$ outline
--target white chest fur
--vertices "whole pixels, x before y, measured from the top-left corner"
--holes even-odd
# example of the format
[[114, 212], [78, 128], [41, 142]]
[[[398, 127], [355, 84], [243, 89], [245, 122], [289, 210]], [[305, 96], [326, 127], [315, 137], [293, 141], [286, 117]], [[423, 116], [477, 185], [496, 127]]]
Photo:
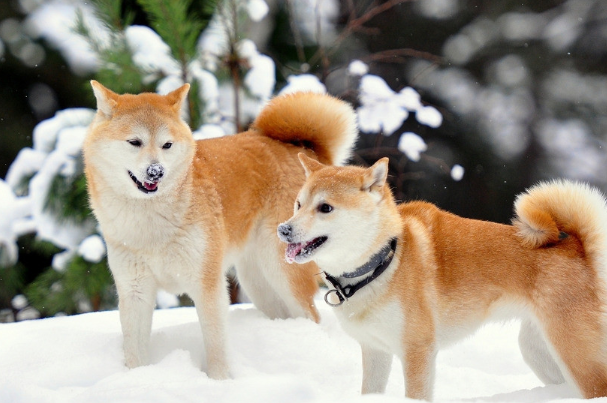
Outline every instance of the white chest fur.
[[110, 242], [119, 243], [130, 249], [148, 250], [161, 247], [169, 243], [182, 232], [188, 229], [184, 228], [185, 208], [178, 203], [170, 203], [156, 199], [144, 200], [126, 200], [114, 199], [107, 197], [94, 209], [103, 234]]
[[403, 332], [405, 323], [404, 314], [401, 306], [397, 301], [393, 301], [381, 304], [381, 306], [368, 307], [364, 307], [364, 301], [357, 301], [356, 305], [348, 301], [340, 307], [336, 309], [336, 315], [344, 330], [361, 344], [376, 349], [384, 351], [391, 354], [402, 355], [403, 347]]
[[148, 200], [137, 200], [129, 201], [108, 199], [95, 210], [103, 234], [107, 243], [111, 269], [115, 277], [123, 277], [131, 278], [149, 274], [154, 277], [158, 286], [170, 292], [177, 293], [188, 292], [188, 288], [198, 283], [204, 261], [207, 239], [201, 224], [187, 223], [186, 218], [187, 211], [181, 204], [164, 202], [156, 198]]

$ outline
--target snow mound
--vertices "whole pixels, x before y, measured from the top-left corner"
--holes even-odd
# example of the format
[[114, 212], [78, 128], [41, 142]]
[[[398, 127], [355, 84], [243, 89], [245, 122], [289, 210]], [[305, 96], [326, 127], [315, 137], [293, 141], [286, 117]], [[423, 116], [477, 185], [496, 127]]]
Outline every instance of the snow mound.
[[[155, 311], [152, 338], [151, 365], [130, 370], [124, 367], [121, 346], [122, 340], [118, 311], [113, 311], [0, 325], [0, 373], [0, 401], [16, 403], [25, 402], [212, 402], [328, 402], [402, 402], [404, 391], [401, 365], [395, 358], [385, 396], [360, 396], [361, 368], [360, 350], [357, 343], [343, 332], [329, 307], [318, 301], [322, 321], [320, 325], [304, 319], [270, 320], [249, 304], [233, 306], [229, 313], [229, 359], [232, 369], [232, 379], [223, 382], [209, 379], [203, 371], [206, 367], [201, 333], [194, 308], [179, 308]], [[439, 354], [436, 375], [435, 402], [454, 402], [472, 399], [478, 402], [545, 402], [554, 401], [583, 402], [569, 385], [543, 386], [523, 362], [517, 346], [518, 322], [486, 326], [475, 336]]]

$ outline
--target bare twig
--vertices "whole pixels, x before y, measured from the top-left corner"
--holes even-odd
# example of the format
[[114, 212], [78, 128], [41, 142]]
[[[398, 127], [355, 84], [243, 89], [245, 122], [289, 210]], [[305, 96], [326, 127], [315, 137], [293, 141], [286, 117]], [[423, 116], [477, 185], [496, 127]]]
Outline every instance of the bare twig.
[[224, 60], [224, 62], [228, 69], [232, 78], [234, 115], [234, 122], [237, 132], [241, 132], [243, 128], [240, 121], [240, 91], [241, 85], [240, 68], [242, 61], [240, 60], [236, 46], [238, 38], [238, 5], [236, 1], [230, 0], [227, 4], [221, 5], [218, 14], [222, 20], [222, 24], [228, 38], [228, 54]]
[[364, 61], [382, 61], [387, 62], [391, 61], [396, 62], [402, 62], [406, 58], [413, 58], [424, 59], [436, 64], [440, 64], [444, 61], [442, 58], [431, 53], [408, 48], [403, 48], [399, 49], [394, 49], [377, 52], [363, 58], [361, 59]]
[[299, 28], [295, 22], [295, 15], [293, 7], [293, 3], [292, 0], [287, 0], [286, 3], [289, 16], [289, 22], [291, 30], [293, 34], [294, 40], [299, 62], [302, 64], [306, 63], [302, 37]]
[[422, 159], [427, 161], [435, 165], [446, 174], [450, 174], [451, 170], [451, 169], [446, 162], [442, 159], [428, 155], [429, 154], [422, 154], [421, 157]]
[[234, 116], [236, 128], [237, 133], [242, 131], [242, 126], [240, 120], [240, 89], [241, 85], [240, 70], [240, 63], [237, 55], [231, 51], [231, 54], [229, 55], [228, 66], [232, 78], [234, 102]]
[[397, 5], [407, 2], [413, 1], [415, 0], [390, 0], [386, 2], [376, 6], [371, 7], [360, 17], [352, 21], [348, 25], [355, 27], [360, 26], [367, 22], [371, 19], [377, 15], [382, 13], [392, 8]]
[[[415, 0], [390, 0], [379, 5], [374, 5], [369, 8], [358, 18], [354, 18], [355, 12], [351, 11], [350, 16], [345, 28], [336, 39], [332, 45], [332, 51], [326, 52], [321, 44], [319, 42], [319, 49], [312, 57], [309, 62], [310, 66], [325, 58], [323, 57], [328, 57], [334, 53], [342, 42], [354, 32], [363, 29], [363, 24], [364, 24], [374, 17], [396, 6], [406, 2], [410, 2]], [[354, 2], [348, 1], [352, 10], [354, 9]]]
[[322, 42], [322, 28], [320, 11], [319, 7], [321, 2], [318, 0], [315, 6], [316, 24], [316, 40], [319, 46], [318, 52], [321, 64], [322, 64], [322, 77], [321, 82], [325, 82], [329, 69], [329, 60], [326, 54], [324, 45]]
[[236, 1], [231, 1], [233, 25], [233, 37], [230, 43], [229, 67], [233, 82], [234, 98], [234, 107], [236, 131], [238, 133], [242, 131], [240, 119], [240, 89], [241, 85], [240, 74], [240, 65], [239, 56], [236, 48], [236, 44], [238, 37], [238, 6]]

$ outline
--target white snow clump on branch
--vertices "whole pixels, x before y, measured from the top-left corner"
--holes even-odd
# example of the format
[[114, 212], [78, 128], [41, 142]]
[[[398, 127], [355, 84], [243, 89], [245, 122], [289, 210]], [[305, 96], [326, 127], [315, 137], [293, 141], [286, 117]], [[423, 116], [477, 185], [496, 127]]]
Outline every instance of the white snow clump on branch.
[[147, 82], [151, 82], [155, 80], [160, 76], [177, 76], [181, 74], [179, 63], [173, 57], [170, 48], [155, 31], [148, 27], [134, 25], [128, 27], [125, 31], [125, 35], [127, 43], [132, 53], [133, 62], [149, 75], [143, 79]]
[[248, 0], [245, 6], [248, 14], [253, 21], [258, 22], [262, 20], [267, 14], [269, 10], [268, 6], [264, 0]]
[[337, 36], [335, 24], [335, 20], [339, 17], [340, 9], [340, 2], [336, 0], [299, 0], [291, 2], [293, 9], [293, 18], [295, 23], [302, 34], [304, 40], [309, 44], [330, 44]]
[[348, 74], [354, 76], [363, 76], [367, 74], [369, 70], [369, 69], [368, 65], [363, 62], [359, 60], [354, 60], [349, 64], [348, 69]]
[[247, 60], [250, 67], [244, 78], [244, 83], [253, 95], [265, 101], [271, 97], [276, 83], [275, 76], [275, 65], [273, 61], [270, 57], [259, 53], [255, 44], [252, 40], [244, 39], [238, 43], [238, 52], [240, 57]]
[[390, 135], [396, 131], [408, 117], [410, 112], [415, 112], [419, 123], [435, 128], [442, 124], [442, 116], [439, 111], [430, 106], [422, 106], [419, 94], [412, 88], [406, 87], [396, 94], [381, 77], [374, 75], [364, 75], [361, 80], [360, 87], [360, 97], [361, 106], [358, 110], [360, 128], [365, 132], [381, 132], [385, 135]]
[[[66, 250], [53, 258], [53, 267], [61, 269], [86, 237], [94, 232], [95, 225], [93, 220], [79, 224], [57, 217], [46, 209], [47, 198], [52, 182], [58, 175], [68, 178], [73, 177], [77, 172], [82, 144], [89, 124], [95, 113], [93, 109], [76, 108], [58, 112], [54, 117], [38, 124], [34, 129], [33, 148], [23, 148], [9, 169], [6, 182], [0, 181], [0, 241], [2, 245], [2, 263], [14, 263], [17, 258], [16, 238], [26, 233], [36, 232], [39, 239], [46, 240]], [[14, 192], [20, 192], [20, 187], [30, 176], [28, 196], [17, 197]]]
[[406, 155], [410, 160], [415, 161], [419, 161], [421, 152], [427, 151], [427, 146], [424, 140], [418, 135], [414, 133], [410, 132], [406, 132], [400, 137], [398, 145], [398, 149]]
[[97, 234], [93, 234], [84, 239], [81, 243], [78, 248], [78, 254], [82, 256], [86, 261], [93, 263], [99, 263], [103, 258], [106, 254], [106, 248], [104, 243], [101, 237]]
[[199, 140], [215, 138], [221, 137], [226, 134], [222, 127], [218, 125], [212, 124], [203, 124], [198, 130], [193, 132], [193, 137], [195, 140]]
[[416, 118], [419, 123], [426, 125], [430, 127], [435, 128], [439, 127], [442, 123], [442, 116], [439, 111], [435, 108], [431, 106], [424, 106], [416, 109]]
[[4, 180], [0, 179], [0, 209], [0, 268], [11, 266], [16, 263], [18, 257], [17, 236], [33, 231], [33, 222], [29, 217], [31, 210], [31, 199], [28, 197], [16, 197], [9, 185]]
[[94, 9], [85, 2], [69, 2], [62, 0], [48, 0], [40, 4], [26, 19], [25, 26], [29, 34], [35, 38], [43, 38], [60, 51], [67, 60], [70, 67], [76, 74], [85, 75], [97, 70], [99, 62], [96, 55], [91, 49], [87, 41], [74, 31], [77, 10], [81, 12], [90, 31], [96, 35], [101, 44], [109, 38], [109, 33], [100, 21], [94, 17]]
[[294, 75], [287, 78], [288, 83], [279, 93], [279, 95], [297, 92], [307, 92], [326, 93], [327, 91], [326, 87], [320, 81], [316, 76], [309, 74], [303, 74], [299, 75]]
[[465, 170], [464, 169], [461, 165], [457, 164], [455, 164], [452, 168], [450, 172], [451, 178], [455, 181], [459, 181], [463, 178]]

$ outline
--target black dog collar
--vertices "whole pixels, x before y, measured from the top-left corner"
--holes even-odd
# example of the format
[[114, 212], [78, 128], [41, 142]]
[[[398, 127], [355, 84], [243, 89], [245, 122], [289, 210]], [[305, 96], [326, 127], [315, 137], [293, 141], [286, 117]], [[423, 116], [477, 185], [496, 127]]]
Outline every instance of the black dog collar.
[[[359, 282], [351, 285], [342, 286], [337, 278], [332, 276], [325, 272], [322, 273], [326, 281], [330, 283], [334, 288], [326, 293], [324, 298], [326, 303], [331, 306], [336, 307], [341, 305], [359, 290], [370, 283], [382, 274], [390, 264], [395, 254], [397, 243], [397, 238], [392, 238], [389, 243], [376, 254], [366, 263], [352, 272], [342, 274], [340, 277], [347, 278], [353, 278], [361, 276], [368, 273], [372, 270], [374, 270], [372, 274]], [[334, 293], [339, 298], [339, 303], [333, 303], [329, 301], [329, 296]]]

